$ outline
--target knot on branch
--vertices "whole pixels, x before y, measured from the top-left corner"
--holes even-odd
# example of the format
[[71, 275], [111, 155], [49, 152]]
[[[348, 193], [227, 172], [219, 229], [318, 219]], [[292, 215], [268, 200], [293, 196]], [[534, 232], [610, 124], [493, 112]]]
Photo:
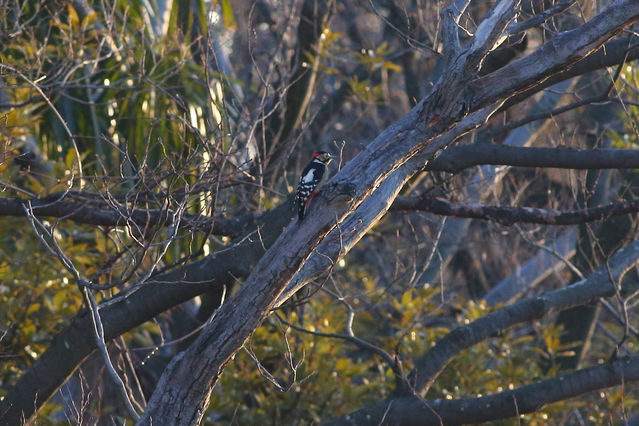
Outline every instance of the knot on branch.
[[338, 194], [343, 197], [347, 197], [349, 199], [353, 199], [356, 195], [356, 188], [354, 184], [352, 183], [341, 183], [339, 184], [338, 185]]
[[356, 197], [357, 193], [356, 184], [349, 182], [335, 182], [327, 185], [327, 190], [328, 198], [332, 200], [339, 200], [345, 202], [351, 201], [352, 199]]
[[551, 307], [550, 301], [543, 297], [537, 297], [532, 299], [530, 303], [530, 309], [532, 316], [538, 318], [542, 317], [548, 313]]
[[353, 199], [357, 194], [357, 190], [354, 183], [347, 182], [341, 182], [336, 184], [335, 193], [336, 191], [337, 198], [344, 199], [344, 201], [349, 201]]

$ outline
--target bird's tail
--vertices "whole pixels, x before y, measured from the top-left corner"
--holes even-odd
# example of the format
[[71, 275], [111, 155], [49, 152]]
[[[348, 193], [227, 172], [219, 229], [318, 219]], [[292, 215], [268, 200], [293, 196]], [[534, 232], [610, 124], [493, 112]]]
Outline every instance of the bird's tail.
[[299, 203], [298, 216], [299, 220], [297, 221], [301, 222], [304, 219], [305, 215], [305, 207], [306, 209], [305, 203]]

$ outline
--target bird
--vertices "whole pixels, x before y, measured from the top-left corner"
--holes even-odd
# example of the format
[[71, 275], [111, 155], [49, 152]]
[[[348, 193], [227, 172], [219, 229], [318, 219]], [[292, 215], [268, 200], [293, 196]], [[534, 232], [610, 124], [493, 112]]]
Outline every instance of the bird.
[[298, 209], [298, 215], [300, 223], [304, 219], [306, 210], [310, 201], [319, 191], [326, 181], [328, 176], [328, 165], [333, 158], [330, 153], [323, 151], [318, 151], [313, 154], [312, 159], [302, 172], [296, 194], [296, 198]]

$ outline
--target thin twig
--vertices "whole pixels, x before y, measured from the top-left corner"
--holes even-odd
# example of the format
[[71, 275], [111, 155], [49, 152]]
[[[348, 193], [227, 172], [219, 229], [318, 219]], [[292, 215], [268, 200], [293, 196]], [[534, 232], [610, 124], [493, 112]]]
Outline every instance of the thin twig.
[[356, 337], [352, 330], [353, 315], [355, 311], [349, 310], [347, 331], [347, 335], [312, 331], [300, 326], [290, 323], [277, 313], [275, 314], [280, 321], [287, 326], [299, 331], [316, 336], [340, 339], [347, 341], [355, 345], [361, 349], [371, 352], [379, 356], [387, 363], [394, 373], [396, 382], [396, 386], [398, 390], [409, 389], [408, 383], [400, 363], [387, 352], [381, 348]]
[[129, 414], [136, 422], [141, 418], [133, 406], [127, 390], [122, 380], [115, 369], [112, 363], [107, 350], [104, 335], [104, 330], [102, 322], [100, 318], [97, 304], [91, 290], [87, 288], [88, 287], [81, 282], [79, 284], [91, 308], [92, 318], [96, 337], [97, 345], [110, 375], [115, 384]]
[[[629, 55], [630, 49], [626, 48], [625, 52], [608, 86], [601, 94], [585, 99], [560, 107], [548, 112], [544, 112], [530, 116], [502, 126], [491, 132], [491, 139], [498, 135], [541, 119], [548, 119], [566, 112], [586, 105], [595, 103], [599, 104], [609, 102], [610, 100], [610, 93], [614, 87], [617, 80], [618, 80], [624, 65]], [[630, 35], [628, 38], [628, 46], [630, 43]]]
[[580, 280], [584, 280], [586, 278], [584, 276], [578, 268], [564, 256], [557, 251], [545, 245], [539, 243], [535, 241], [519, 226], [515, 225], [520, 234], [524, 240], [534, 247], [538, 248], [556, 257], [578, 276]]
[[[34, 231], [39, 239], [53, 256], [59, 260], [62, 264], [74, 278], [90, 309], [92, 317], [96, 339], [96, 344], [102, 356], [108, 371], [113, 380], [127, 410], [132, 418], [137, 422], [139, 419], [139, 415], [134, 408], [126, 388], [122, 380], [113, 366], [107, 350], [104, 334], [104, 328], [99, 315], [97, 304], [90, 288], [92, 284], [81, 277], [79, 272], [71, 260], [66, 256], [56, 240], [52, 232], [53, 227], [46, 226], [35, 217], [32, 209], [30, 205], [24, 207], [28, 218]], [[43, 232], [42, 234], [37, 230], [39, 229]]]
[[562, 1], [543, 12], [534, 16], [527, 20], [522, 22], [511, 24], [507, 29], [508, 35], [514, 35], [538, 26], [542, 24], [554, 16], [566, 10], [576, 2], [576, 0], [562, 0]]
[[291, 389], [294, 384], [303, 382], [312, 376], [315, 372], [311, 372], [309, 375], [298, 381], [297, 378], [297, 373], [305, 359], [305, 352], [302, 353], [302, 357], [300, 361], [296, 363], [294, 363], [293, 355], [285, 332], [285, 336], [284, 336], [286, 347], [285, 358], [291, 371], [290, 375], [294, 376], [288, 385], [281, 385], [278, 381], [260, 362], [257, 356], [254, 352], [251, 346], [244, 345], [244, 349], [256, 364], [261, 375], [274, 385], [275, 385], [278, 390], [283, 393], [287, 393]]

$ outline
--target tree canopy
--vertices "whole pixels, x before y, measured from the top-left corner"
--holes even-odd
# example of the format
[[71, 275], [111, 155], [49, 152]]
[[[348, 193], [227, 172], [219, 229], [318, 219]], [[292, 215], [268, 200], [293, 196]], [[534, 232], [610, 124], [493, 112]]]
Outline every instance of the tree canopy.
[[[630, 385], [639, 379], [637, 312], [639, 246], [637, 221], [639, 76], [638, 2], [633, 0], [357, 1], [352, 0], [132, 1], [0, 1], [0, 111], [0, 356], [0, 423], [10, 425], [165, 425], [290, 424], [357, 425], [567, 424], [631, 424], [639, 419], [637, 391]], [[296, 220], [294, 194], [301, 171], [317, 150], [332, 152], [331, 178], [311, 203], [304, 221]]]

